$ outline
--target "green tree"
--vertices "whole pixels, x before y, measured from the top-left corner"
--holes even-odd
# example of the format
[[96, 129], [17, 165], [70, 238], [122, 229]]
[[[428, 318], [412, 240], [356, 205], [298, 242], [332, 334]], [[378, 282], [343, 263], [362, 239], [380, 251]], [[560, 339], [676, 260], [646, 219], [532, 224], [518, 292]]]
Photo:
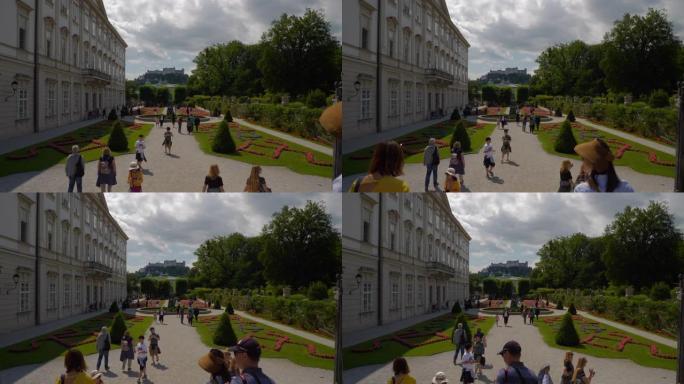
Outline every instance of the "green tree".
[[263, 276], [263, 266], [257, 258], [262, 248], [260, 238], [248, 238], [241, 234], [235, 233], [228, 236], [222, 236], [213, 238], [204, 242], [195, 252], [197, 259], [194, 265], [194, 273], [191, 269], [191, 280], [196, 280], [205, 286], [213, 288], [230, 288], [234, 287], [251, 288], [259, 287], [265, 283]]
[[522, 279], [518, 281], [518, 285], [517, 289], [519, 297], [525, 297], [530, 290], [531, 286], [531, 281], [528, 279]]
[[645, 16], [625, 14], [622, 20], [616, 22], [613, 29], [605, 36], [604, 43], [606, 49], [604, 58], [600, 64], [606, 75], [606, 84], [613, 90], [623, 92], [629, 92], [636, 96], [649, 95], [653, 90], [660, 89], [671, 90], [675, 88], [679, 73], [678, 69], [678, 55], [681, 48], [681, 41], [675, 36], [672, 23], [668, 19], [666, 11], [650, 9]]
[[671, 297], [671, 290], [670, 286], [666, 283], [662, 282], [658, 282], [653, 285], [650, 290], [650, 295], [651, 299], [659, 301], [662, 300], [669, 300]]
[[191, 93], [195, 94], [233, 96], [254, 96], [263, 92], [261, 81], [262, 75], [257, 65], [262, 53], [262, 48], [261, 44], [253, 45], [246, 45], [239, 41], [234, 40], [226, 44], [217, 44], [206, 48], [198, 54], [194, 61], [196, 68], [190, 77], [188, 85]]
[[178, 296], [182, 296], [186, 294], [188, 290], [189, 286], [188, 281], [187, 279], [177, 279], [175, 282], [175, 295]]
[[175, 88], [173, 100], [174, 100], [174, 104], [179, 105], [183, 104], [186, 99], [187, 99], [188, 95], [188, 91], [187, 87], [183, 86], [179, 86]]
[[574, 303], [571, 303], [569, 307], [568, 308], [568, 313], [571, 315], [577, 315], [577, 311], [576, 307]]
[[553, 239], [544, 244], [537, 254], [540, 258], [533, 272], [533, 277], [545, 286], [556, 288], [597, 288], [605, 286], [607, 282], [605, 276], [606, 267], [601, 258], [605, 248], [605, 242], [603, 238], [592, 239], [580, 233], [569, 236]]
[[148, 106], [153, 105], [156, 103], [156, 88], [153, 87], [148, 85], [144, 85], [139, 88], [139, 96], [140, 100]]
[[127, 285], [127, 296], [129, 297], [133, 297], [137, 295], [140, 291], [140, 278], [134, 273], [127, 273], [126, 283]]
[[309, 92], [306, 97], [306, 103], [309, 107], [314, 108], [323, 108], [327, 106], [326, 96], [325, 92], [324, 92], [319, 89], [314, 89]]
[[324, 300], [328, 298], [328, 288], [326, 284], [320, 281], [316, 281], [309, 285], [307, 295], [310, 300]]
[[213, 339], [213, 343], [221, 346], [228, 347], [233, 346], [237, 344], [237, 338], [232, 326], [229, 314], [224, 312], [221, 316], [217, 327], [214, 332]]
[[554, 146], [555, 151], [566, 154], [574, 154], [577, 143], [572, 130], [572, 126], [569, 120], [567, 118], [563, 123], [560, 129], [560, 133], [556, 139]]
[[112, 151], [121, 152], [128, 152], [128, 140], [126, 136], [121, 121], [115, 121], [112, 126], [112, 130], [109, 137], [108, 146]]
[[513, 296], [514, 289], [513, 282], [510, 280], [498, 280], [497, 282], [500, 295], [504, 298], [509, 299]]
[[481, 88], [482, 94], [482, 100], [490, 105], [494, 105], [498, 103], [497, 91], [496, 87], [490, 85], [486, 85]]
[[264, 274], [270, 283], [288, 285], [292, 287], [305, 287], [312, 281], [321, 281], [328, 284], [335, 282], [335, 277], [340, 271], [341, 262], [340, 257], [341, 235], [333, 228], [331, 215], [326, 212], [323, 203], [309, 201], [304, 208], [290, 207], [286, 206], [279, 212], [274, 215], [271, 222], [262, 229], [263, 248], [259, 258], [264, 267]]
[[127, 329], [126, 323], [122, 312], [118, 311], [115, 316], [112, 323], [110, 328], [110, 332], [111, 342], [115, 344], [120, 344], [122, 338], [124, 334]]
[[228, 302], [225, 309], [225, 312], [232, 315], [233, 313], [234, 315], [234, 309], [231, 302]]
[[564, 315], [559, 329], [555, 336], [555, 340], [556, 344], [563, 346], [576, 346], [580, 344], [579, 335], [574, 325], [572, 316], [569, 312]]
[[600, 66], [603, 55], [604, 48], [600, 45], [591, 46], [578, 40], [568, 43], [560, 44], [547, 48], [536, 60], [539, 65], [532, 82], [537, 87], [544, 93], [554, 95], [589, 96], [599, 95], [605, 92], [603, 81], [605, 76]]
[[452, 307], [451, 313], [454, 314], [458, 314], [462, 313], [462, 309], [459, 302], [457, 300]]
[[669, 95], [665, 90], [660, 89], [655, 91], [650, 95], [649, 102], [650, 106], [654, 108], [661, 108], [668, 107], [670, 103], [669, 100]]
[[471, 293], [482, 292], [482, 277], [477, 273], [470, 273], [469, 276], [469, 283], [470, 287], [469, 290]]
[[119, 312], [119, 308], [117, 302], [115, 301], [113, 301], [109, 309], [109, 313], [115, 313]]
[[278, 19], [272, 23], [271, 27], [262, 37], [263, 52], [258, 64], [263, 74], [264, 85], [267, 89], [277, 92], [285, 92], [291, 95], [306, 95], [310, 90], [317, 89], [329, 90], [334, 89], [334, 84], [339, 78], [341, 72], [340, 45], [332, 34], [330, 23], [326, 21], [323, 12], [307, 9], [303, 16], [290, 15], [284, 14]]
[[511, 88], [509, 87], [502, 87], [497, 89], [497, 101], [500, 106], [509, 106], [512, 104], [513, 96], [513, 92]]
[[518, 105], [519, 104], [525, 104], [528, 100], [530, 96], [530, 88], [527, 86], [522, 86], [517, 88], [517, 92], [516, 97]]
[[490, 299], [492, 299], [498, 297], [499, 295], [498, 285], [496, 280], [492, 278], [487, 278], [482, 281], [483, 289], [484, 293], [488, 295]]
[[170, 297], [171, 293], [171, 285], [170, 281], [166, 279], [162, 279], [157, 281], [157, 294], [160, 298], [164, 298], [165, 299]]
[[156, 297], [157, 293], [157, 285], [155, 280], [148, 278], [144, 278], [140, 280], [140, 287], [141, 291], [147, 298], [151, 298]]
[[156, 90], [156, 102], [161, 105], [166, 106], [170, 104], [171, 100], [171, 94], [168, 88], [166, 87], [161, 87]]
[[223, 119], [219, 124], [219, 128], [213, 139], [212, 150], [217, 153], [228, 154], [234, 154], [237, 150], [236, 145], [231, 133], [228, 123]]
[[471, 142], [466, 126], [466, 122], [463, 120], [459, 120], [456, 124], [454, 130], [450, 143], [450, 148], [453, 148], [454, 143], [457, 141], [461, 142], [461, 147], [464, 152], [469, 152], [472, 150], [472, 146]]
[[640, 208], [628, 207], [622, 212], [617, 214], [613, 222], [606, 228], [607, 248], [603, 256], [607, 269], [607, 275], [611, 282], [617, 285], [633, 285], [638, 291], [643, 287], [650, 287], [656, 282], [674, 283], [683, 266], [682, 257], [679, 247], [682, 240], [682, 234], [675, 224], [674, 217], [669, 211], [666, 203], [651, 201], [647, 208]]
[[138, 92], [139, 87], [136, 83], [136, 82], [131, 80], [127, 80], [125, 84], [125, 88], [126, 102], [128, 104], [133, 104], [139, 99]]

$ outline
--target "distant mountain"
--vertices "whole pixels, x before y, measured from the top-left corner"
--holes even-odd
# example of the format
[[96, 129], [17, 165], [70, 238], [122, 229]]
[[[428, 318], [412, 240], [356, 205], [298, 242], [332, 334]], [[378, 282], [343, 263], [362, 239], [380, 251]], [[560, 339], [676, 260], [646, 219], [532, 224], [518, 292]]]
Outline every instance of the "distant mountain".
[[527, 69], [520, 69], [516, 68], [507, 68], [503, 70], [492, 70], [488, 73], [477, 80], [483, 84], [528, 84], [531, 80], [532, 76], [527, 73]]

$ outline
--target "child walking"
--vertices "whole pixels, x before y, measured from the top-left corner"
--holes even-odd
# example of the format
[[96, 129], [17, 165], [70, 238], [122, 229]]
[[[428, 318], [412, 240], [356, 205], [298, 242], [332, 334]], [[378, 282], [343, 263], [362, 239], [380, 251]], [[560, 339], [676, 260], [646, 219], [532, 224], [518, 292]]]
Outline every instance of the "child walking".
[[[137, 162], [132, 162], [129, 166], [129, 173], [128, 177], [129, 191], [134, 193], [138, 193], [142, 192], [143, 173], [140, 167]], [[155, 315], [155, 321], [156, 319], [156, 313]]]

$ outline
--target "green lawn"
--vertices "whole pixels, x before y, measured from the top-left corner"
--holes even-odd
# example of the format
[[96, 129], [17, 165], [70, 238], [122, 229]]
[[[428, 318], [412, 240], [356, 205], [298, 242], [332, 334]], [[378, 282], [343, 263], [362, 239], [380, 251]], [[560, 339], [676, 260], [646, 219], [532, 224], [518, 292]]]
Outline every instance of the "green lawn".
[[[240, 133], [237, 129], [231, 128], [231, 132], [237, 147], [251, 139], [256, 145], [248, 149], [253, 151], [263, 153], [263, 155], [259, 155], [242, 151], [230, 155], [215, 153], [212, 149], [212, 142], [215, 130], [193, 134], [200, 146], [201, 150], [208, 154], [227, 158], [255, 165], [270, 166], [283, 166], [297, 173], [332, 178], [332, 157], [302, 146], [262, 132], [246, 129], [249, 133]], [[286, 144], [288, 148], [299, 152], [283, 151], [278, 160], [272, 157], [277, 146], [274, 142]], [[317, 162], [323, 162], [331, 166], [324, 166], [311, 164], [306, 160], [305, 152], [311, 152]]]
[[[610, 142], [613, 140], [625, 144], [631, 145], [633, 149], [644, 152], [637, 152], [630, 150], [626, 151], [621, 159], [615, 159], [614, 164], [618, 166], [627, 166], [640, 173], [671, 177], [675, 177], [675, 167], [650, 163], [648, 152], [652, 152], [656, 154], [659, 161], [675, 162], [675, 157], [649, 148], [634, 142], [576, 123], [573, 129], [574, 136], [578, 143], [586, 142], [598, 137], [608, 141], [614, 154], [615, 154], [621, 145]], [[544, 129], [551, 125], [543, 124], [542, 129], [537, 135], [545, 151], [551, 154], [563, 157], [580, 160], [580, 156], [564, 154], [555, 151], [554, 146], [559, 129]]]
[[[643, 366], [676, 370], [677, 359], [668, 359], [655, 357], [650, 354], [650, 345], [656, 345], [658, 352], [669, 355], [676, 356], [678, 350], [644, 338], [580, 316], [575, 316], [575, 327], [578, 331], [581, 340], [594, 333], [602, 337], [606, 337], [611, 340], [595, 339], [593, 341], [608, 348], [603, 348], [592, 345], [582, 344], [577, 347], [568, 347], [560, 346], [555, 343], [556, 330], [560, 323], [551, 324], [547, 322], [561, 317], [547, 317], [533, 323], [539, 330], [545, 342], [551, 347], [579, 352], [587, 355], [604, 358], [618, 358], [629, 359], [638, 364]], [[616, 349], [622, 337], [630, 337], [636, 342], [648, 345], [639, 345], [631, 343], [626, 344], [622, 353]], [[613, 332], [616, 335], [608, 335]]]
[[[315, 348], [316, 352], [330, 356], [334, 356], [335, 350], [308, 340], [271, 327], [242, 318], [236, 315], [231, 315], [231, 321], [238, 340], [248, 334], [252, 334], [258, 341], [262, 348], [262, 357], [269, 358], [285, 358], [301, 366], [312, 367], [330, 370], [334, 370], [334, 359], [316, 357], [309, 354], [306, 345], [311, 343]], [[213, 332], [218, 323], [218, 316], [209, 316], [205, 317], [201, 316], [199, 322], [193, 323], [203, 342], [206, 346], [224, 349], [226, 347], [216, 346], [213, 342]], [[299, 344], [285, 343], [279, 352], [274, 349], [276, 338], [273, 334], [269, 334], [269, 332], [288, 337], [290, 341]], [[240, 322], [244, 328], [241, 329]]]
[[[387, 363], [400, 356], [429, 356], [440, 353], [454, 350], [454, 346], [451, 342], [451, 336], [455, 323], [455, 317], [450, 314], [432, 320], [417, 324], [409, 328], [343, 349], [344, 370], [366, 365]], [[468, 324], [473, 335], [479, 327], [486, 335], [495, 323], [494, 317], [483, 317], [478, 320], [471, 319]], [[397, 336], [406, 335], [412, 331], [418, 331], [418, 337], [404, 338], [414, 345], [434, 341], [423, 345], [411, 348], [392, 339]], [[373, 348], [378, 341], [381, 347], [372, 351], [366, 351]], [[437, 335], [437, 332], [446, 335], [446, 339]]]
[[[72, 344], [85, 343], [74, 348], [87, 355], [96, 353], [95, 340], [95, 335], [103, 325], [110, 326], [114, 315], [107, 313], [60, 329], [56, 331], [0, 349], [0, 370], [22, 365], [43, 363], [47, 362], [64, 354], [69, 348], [47, 337], [58, 334], [65, 333], [62, 340]], [[140, 317], [138, 321], [133, 321], [133, 316], [128, 316], [127, 323], [131, 335], [134, 339], [143, 334], [149, 327], [153, 321], [153, 317]], [[31, 350], [32, 342], [37, 342], [38, 349]], [[118, 360], [113, 353], [110, 353], [110, 359]], [[72, 335], [66, 336], [67, 331], [74, 331]], [[118, 348], [120, 344], [113, 344], [112, 349]]]
[[[431, 137], [446, 143], [446, 147], [440, 149], [440, 158], [444, 159], [450, 157], [450, 148], [448, 148], [456, 123], [452, 121], [437, 124], [400, 137], [393, 140], [403, 145], [406, 157], [405, 159], [406, 163], [415, 163], [419, 164], [423, 162], [423, 151]], [[343, 165], [344, 173], [348, 176], [367, 172], [374, 149], [374, 147], [369, 147], [343, 156]], [[486, 137], [491, 136], [496, 126], [495, 124], [485, 124], [487, 125], [469, 126], [468, 130], [471, 140], [471, 151], [466, 153], [477, 153], [482, 149]]]
[[[82, 149], [92, 145], [92, 140], [98, 140], [107, 145], [113, 122], [103, 121], [37, 144], [0, 156], [0, 178], [11, 174], [44, 170], [56, 164], [64, 163], [68, 155], [50, 147], [50, 143], [57, 144], [70, 153], [73, 144], [78, 144]], [[134, 153], [136, 141], [141, 134], [147, 137], [153, 125], [147, 124], [135, 126], [130, 123], [122, 122], [128, 139], [129, 151], [125, 152], [113, 152], [114, 156], [130, 153]], [[85, 160], [89, 162], [99, 159], [102, 153], [102, 148], [95, 148], [81, 152]], [[37, 155], [32, 157], [19, 159], [9, 159], [14, 156], [27, 156], [33, 149], [37, 150]], [[131, 127], [139, 127], [134, 129]]]
[[257, 314], [249, 312], [250, 315], [256, 317], [266, 320], [281, 324], [289, 327], [301, 330], [306, 332], [311, 333], [317, 336], [331, 340], [334, 340], [334, 336], [332, 336], [328, 333], [323, 332], [319, 330], [314, 331], [305, 329], [297, 324], [287, 324], [277, 319], [275, 319], [269, 314], [271, 313], [263, 312]]

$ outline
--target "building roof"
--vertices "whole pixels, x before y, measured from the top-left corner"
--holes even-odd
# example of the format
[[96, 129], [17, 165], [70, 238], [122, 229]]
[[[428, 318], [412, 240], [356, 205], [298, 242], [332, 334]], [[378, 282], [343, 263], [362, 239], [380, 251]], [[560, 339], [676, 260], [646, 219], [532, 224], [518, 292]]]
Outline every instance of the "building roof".
[[99, 12], [101, 17], [105, 20], [106, 24], [109, 26], [113, 33], [124, 46], [126, 49], [128, 46], [124, 39], [121, 36], [118, 31], [111, 23], [109, 19], [104, 5], [103, 0], [85, 0], [90, 2], [94, 4], [94, 9]]

